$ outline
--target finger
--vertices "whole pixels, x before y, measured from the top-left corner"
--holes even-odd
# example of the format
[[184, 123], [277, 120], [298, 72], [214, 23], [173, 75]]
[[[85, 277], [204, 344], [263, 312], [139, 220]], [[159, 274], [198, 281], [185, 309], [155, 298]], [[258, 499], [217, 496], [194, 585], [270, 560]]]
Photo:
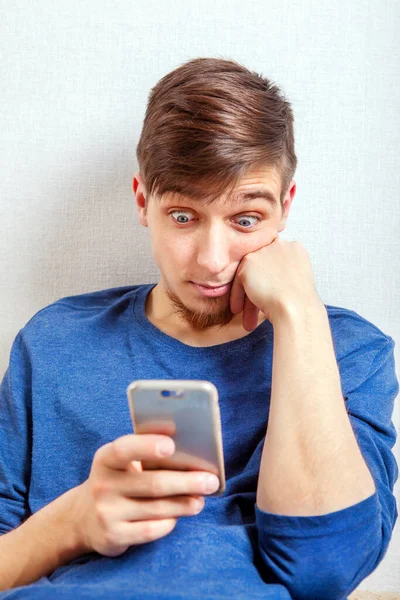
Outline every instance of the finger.
[[243, 326], [247, 331], [251, 331], [255, 329], [258, 325], [258, 315], [259, 311], [258, 307], [254, 305], [247, 296], [245, 296], [243, 314], [242, 322]]
[[174, 449], [175, 445], [171, 437], [166, 436], [149, 434], [128, 434], [117, 439], [99, 448], [96, 452], [96, 460], [100, 462], [111, 469], [124, 470], [134, 461], [150, 460], [156, 457], [165, 456], [160, 454], [158, 450], [160, 442], [170, 440]]
[[166, 519], [147, 520], [135, 522], [124, 522], [119, 533], [119, 543], [122, 545], [132, 546], [149, 542], [154, 541], [169, 534], [175, 527], [178, 520], [177, 518], [170, 518]]
[[123, 472], [113, 469], [107, 476], [106, 486], [112, 494], [133, 498], [163, 498], [171, 496], [184, 495], [208, 495], [212, 492], [206, 489], [207, 476], [211, 473], [203, 471], [172, 471], [167, 469], [148, 471], [142, 471], [141, 473]]
[[245, 291], [242, 285], [236, 276], [232, 285], [230, 296], [230, 308], [233, 314], [238, 314], [242, 312], [244, 308]]
[[162, 519], [174, 517], [191, 516], [200, 512], [204, 507], [205, 501], [203, 496], [197, 496], [181, 495], [155, 499], [143, 498], [129, 498], [123, 497], [119, 498], [113, 505], [114, 510], [118, 511], [118, 520], [127, 522], [138, 521], [153, 519]]

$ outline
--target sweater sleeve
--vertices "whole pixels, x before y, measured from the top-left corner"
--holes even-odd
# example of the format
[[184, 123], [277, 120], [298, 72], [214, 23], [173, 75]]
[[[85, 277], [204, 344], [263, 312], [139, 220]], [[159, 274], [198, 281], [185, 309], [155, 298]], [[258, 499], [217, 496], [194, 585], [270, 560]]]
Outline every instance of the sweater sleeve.
[[27, 496], [29, 487], [30, 474], [31, 436], [31, 372], [29, 356], [23, 340], [21, 332], [19, 332], [12, 345], [9, 364], [0, 386], [0, 536], [14, 529], [30, 516]]
[[379, 565], [386, 553], [398, 515], [393, 489], [398, 476], [398, 467], [392, 451], [397, 435], [392, 419], [395, 399], [399, 391], [399, 384], [395, 373], [394, 340], [387, 335], [372, 360], [367, 361], [364, 354], [351, 353], [342, 359], [348, 366], [342, 365], [343, 373], [347, 370], [352, 376], [342, 378], [342, 390], [352, 428], [365, 461], [374, 479], [376, 490], [374, 494], [357, 504], [335, 512], [317, 516], [291, 516], [268, 513], [255, 506], [258, 546], [265, 569], [263, 574], [265, 582], [283, 584], [289, 591], [294, 600], [344, 600]]

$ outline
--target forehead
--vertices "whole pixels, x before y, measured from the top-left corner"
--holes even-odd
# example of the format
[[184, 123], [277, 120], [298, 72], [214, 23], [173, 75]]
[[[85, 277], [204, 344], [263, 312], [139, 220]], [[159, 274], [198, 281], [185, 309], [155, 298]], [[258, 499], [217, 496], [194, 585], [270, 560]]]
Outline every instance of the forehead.
[[271, 209], [279, 205], [280, 187], [280, 179], [276, 172], [271, 169], [266, 170], [259, 170], [249, 173], [242, 177], [237, 185], [228, 193], [224, 193], [217, 197], [210, 196], [209, 190], [205, 189], [203, 196], [201, 188], [196, 187], [192, 194], [186, 190], [185, 192], [180, 191], [178, 183], [174, 192], [167, 192], [162, 196], [161, 201], [165, 203], [172, 201], [176, 203], [186, 203], [191, 201], [197, 204], [228, 204], [235, 205], [240, 204], [254, 200], [261, 200], [267, 203]]

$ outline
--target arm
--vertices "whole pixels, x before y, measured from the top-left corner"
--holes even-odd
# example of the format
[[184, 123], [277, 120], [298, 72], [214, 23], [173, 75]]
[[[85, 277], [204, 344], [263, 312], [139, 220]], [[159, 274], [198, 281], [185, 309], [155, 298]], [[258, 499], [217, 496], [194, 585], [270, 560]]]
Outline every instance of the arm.
[[[362, 500], [349, 506], [348, 491], [338, 489], [337, 494], [345, 499], [335, 510], [329, 499], [319, 498], [316, 510], [311, 516], [305, 516], [311, 504], [304, 504], [308, 495], [302, 497], [303, 509], [284, 514], [276, 514], [276, 509], [269, 512], [255, 505], [259, 547], [265, 570], [265, 581], [284, 584], [296, 600], [332, 599], [343, 600], [375, 569], [386, 554], [397, 517], [396, 499], [393, 493], [394, 484], [398, 476], [398, 467], [392, 451], [397, 435], [392, 420], [393, 408], [399, 389], [395, 368], [393, 340], [354, 313], [338, 309], [331, 313], [332, 331], [335, 336], [341, 382], [347, 415], [362, 455], [373, 478], [375, 491]], [[321, 484], [328, 485], [330, 479], [343, 483], [332, 464]], [[288, 496], [294, 493], [288, 481]], [[321, 424], [316, 427], [323, 426], [325, 414], [321, 413]], [[352, 464], [350, 460], [341, 467], [345, 469]], [[316, 450], [312, 461], [319, 461]], [[352, 491], [354, 484], [350, 479], [349, 485]], [[329, 466], [329, 453], [325, 453], [326, 458]], [[334, 497], [335, 491], [326, 492]]]
[[76, 512], [80, 506], [76, 496], [80, 486], [69, 490], [39, 510], [31, 514], [28, 491], [30, 483], [31, 469], [32, 424], [31, 395], [32, 368], [30, 351], [24, 340], [24, 331], [20, 330], [14, 341], [11, 349], [9, 365], [0, 387], [0, 590], [29, 584], [43, 576], [48, 575], [60, 566], [87, 552], [81, 548], [74, 530]]
[[374, 480], [364, 460], [351, 426], [342, 393], [339, 371], [336, 361], [327, 312], [323, 304], [317, 297], [312, 305], [290, 309], [282, 307], [279, 317], [274, 322], [274, 344], [271, 401], [267, 432], [261, 461], [257, 492], [257, 505], [261, 510], [284, 515], [320, 515], [352, 506], [375, 493]]
[[394, 369], [393, 340], [353, 312], [337, 309], [334, 329], [338, 334], [340, 378], [330, 331], [330, 319], [316, 291], [310, 256], [299, 242], [285, 242], [277, 236], [271, 243], [242, 257], [231, 290], [230, 306], [234, 315], [243, 311], [243, 327], [250, 331], [256, 327], [258, 311], [262, 311], [274, 327], [274, 347], [270, 406], [266, 437], [260, 464], [255, 510], [259, 549], [262, 559], [261, 571], [266, 582], [283, 584], [295, 600], [343, 600], [379, 563], [386, 551], [397, 516], [393, 487], [398, 475], [396, 460], [391, 450], [396, 440], [396, 431], [391, 419], [399, 386]]
[[80, 486], [70, 490], [35, 513], [14, 530], [4, 534], [0, 538], [0, 591], [30, 584], [43, 576], [47, 576], [59, 567], [88, 552], [81, 543], [78, 532], [73, 526], [79, 520], [75, 517], [79, 506], [77, 493]]

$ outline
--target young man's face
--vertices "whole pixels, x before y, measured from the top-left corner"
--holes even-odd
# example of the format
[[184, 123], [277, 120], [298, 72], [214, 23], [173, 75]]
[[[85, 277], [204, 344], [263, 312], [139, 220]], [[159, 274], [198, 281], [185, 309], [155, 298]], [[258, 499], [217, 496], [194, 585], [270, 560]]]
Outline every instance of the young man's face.
[[[195, 284], [218, 286], [232, 282], [240, 262], [245, 255], [271, 243], [284, 228], [295, 192], [295, 181], [291, 182], [282, 210], [280, 203], [281, 182], [278, 173], [268, 168], [251, 172], [241, 179], [233, 195], [239, 197], [223, 204], [226, 199], [225, 195], [206, 206], [181, 196], [166, 194], [159, 200], [148, 197], [139, 172], [135, 175], [133, 183], [140, 223], [149, 228], [154, 258], [161, 272], [158, 296], [164, 303], [164, 308], [171, 308], [174, 315], [195, 331], [203, 331], [211, 327], [228, 325], [235, 316], [230, 310], [230, 288], [220, 296], [210, 296]], [[238, 196], [258, 190], [269, 190], [277, 200], [275, 204], [261, 197], [245, 201]], [[237, 315], [235, 321], [241, 322], [241, 315]]]

